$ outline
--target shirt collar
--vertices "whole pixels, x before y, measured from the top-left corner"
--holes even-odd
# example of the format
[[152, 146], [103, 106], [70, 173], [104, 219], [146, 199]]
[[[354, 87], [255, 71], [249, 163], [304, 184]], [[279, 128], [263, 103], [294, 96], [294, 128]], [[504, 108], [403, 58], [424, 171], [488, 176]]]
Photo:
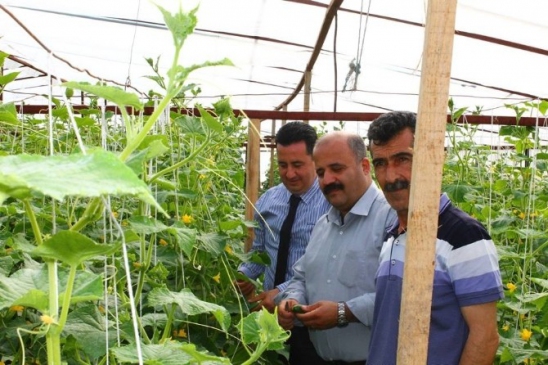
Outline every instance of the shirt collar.
[[[374, 202], [377, 198], [380, 193], [380, 191], [373, 182], [367, 190], [355, 204], [347, 214], [351, 214], [364, 216], [368, 215]], [[336, 208], [332, 207], [328, 210], [328, 215], [327, 217], [329, 221], [336, 222], [340, 221], [340, 212]]]
[[[441, 215], [451, 204], [451, 202], [446, 193], [444, 193], [440, 196], [439, 215]], [[391, 226], [388, 232], [390, 235], [395, 236], [398, 234], [399, 220], [400, 219], [396, 219], [395, 223]]]
[[[316, 178], [311, 186], [304, 194], [300, 195], [301, 201], [301, 203], [309, 204], [313, 201], [317, 199], [316, 195], [319, 190], [319, 186], [318, 179]], [[286, 187], [286, 197], [288, 203], [292, 194]]]

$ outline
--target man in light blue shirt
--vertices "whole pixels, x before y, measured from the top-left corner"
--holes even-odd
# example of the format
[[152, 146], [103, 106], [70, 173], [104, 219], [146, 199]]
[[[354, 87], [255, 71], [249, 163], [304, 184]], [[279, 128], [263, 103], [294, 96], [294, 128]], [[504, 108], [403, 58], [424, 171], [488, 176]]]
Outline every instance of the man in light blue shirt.
[[[319, 218], [326, 213], [330, 206], [319, 188], [312, 156], [312, 152], [317, 139], [316, 131], [310, 125], [300, 122], [290, 122], [281, 127], [276, 135], [276, 143], [278, 167], [282, 183], [270, 189], [260, 197], [256, 205], [255, 219], [258, 224], [254, 231], [255, 235], [251, 251], [266, 252], [270, 259], [270, 265], [266, 266], [250, 262], [242, 263], [238, 270], [251, 279], [255, 279], [264, 273], [263, 292], [254, 295], [255, 287], [251, 282], [242, 280], [236, 282], [242, 293], [250, 302], [259, 304], [252, 310], [257, 310], [264, 307], [273, 313], [275, 307], [274, 297], [286, 288], [288, 282], [293, 276], [293, 264], [304, 254], [312, 229]], [[275, 282], [281, 231], [290, 207], [290, 199], [292, 195], [300, 198], [297, 208], [294, 222], [290, 230], [289, 247], [285, 264], [286, 269], [278, 275], [278, 282]], [[290, 364], [303, 364], [303, 361], [313, 361], [317, 357], [308, 336], [308, 331], [298, 330], [292, 332], [290, 340]]]
[[366, 157], [366, 149], [362, 138], [358, 135], [341, 132], [332, 132], [321, 138], [314, 149], [313, 156], [321, 190], [333, 207], [317, 222], [304, 255], [294, 266], [294, 276], [287, 288], [280, 296], [282, 300], [278, 307], [280, 324], [287, 329], [293, 328], [296, 318], [310, 330], [310, 336], [316, 350], [323, 360], [322, 364], [365, 364], [368, 354], [367, 343], [370, 337], [370, 327], [373, 315], [375, 292], [374, 278], [378, 265], [378, 260], [385, 232], [395, 219], [395, 212], [391, 210], [382, 193], [372, 182], [369, 161]]

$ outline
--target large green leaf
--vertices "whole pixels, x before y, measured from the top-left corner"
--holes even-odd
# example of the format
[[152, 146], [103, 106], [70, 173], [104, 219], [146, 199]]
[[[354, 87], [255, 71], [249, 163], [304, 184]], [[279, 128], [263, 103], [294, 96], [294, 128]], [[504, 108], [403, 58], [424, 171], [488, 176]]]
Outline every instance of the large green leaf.
[[[48, 308], [47, 294], [48, 282], [48, 273], [45, 265], [41, 265], [36, 267], [21, 269], [9, 277], [0, 275], [0, 310], [15, 305], [22, 305], [26, 307], [31, 307], [43, 312]], [[78, 271], [73, 286], [73, 294], [71, 298], [71, 303], [76, 303], [86, 301], [103, 299], [104, 289], [102, 276], [88, 271]], [[60, 296], [59, 302], [62, 303], [68, 275], [68, 270], [60, 268], [58, 277]]]
[[41, 290], [36, 289], [32, 289], [26, 293], [18, 299], [13, 302], [12, 305], [20, 305], [24, 307], [29, 307], [34, 308], [42, 312], [47, 312], [48, 308], [49, 299], [47, 293]]
[[100, 255], [107, 255], [116, 251], [120, 246], [120, 244], [112, 245], [105, 244], [101, 245], [97, 244], [89, 238], [77, 232], [71, 231], [60, 231], [47, 240], [33, 251], [33, 255], [58, 260], [72, 266], [76, 266], [87, 260]]
[[198, 299], [189, 289], [184, 289], [180, 292], [173, 292], [164, 287], [165, 288], [156, 288], [151, 291], [148, 296], [148, 302], [149, 306], [161, 306], [175, 304], [179, 306], [183, 313], [190, 315], [194, 315], [211, 312], [215, 317], [224, 331], [227, 331], [230, 324], [230, 316], [228, 312], [224, 307]]
[[176, 222], [173, 226], [168, 228], [167, 231], [169, 233], [175, 238], [177, 244], [189, 259], [191, 257], [192, 251], [196, 243], [197, 233], [195, 229], [188, 228], [183, 226], [183, 223]]
[[205, 353], [205, 352], [197, 350], [195, 344], [189, 343], [191, 344], [184, 344], [182, 347], [184, 351], [188, 353], [192, 357], [192, 361], [201, 364], [232, 364], [227, 358], [223, 358]]
[[16, 77], [21, 73], [19, 72], [12, 72], [4, 75], [0, 75], [0, 86], [4, 86], [16, 79]]
[[222, 124], [207, 111], [197, 104], [196, 106], [198, 109], [203, 120], [208, 127], [210, 129], [214, 131], [219, 133], [222, 132], [223, 128]]
[[220, 234], [213, 232], [202, 234], [196, 238], [203, 244], [201, 246], [208, 252], [215, 256], [215, 257], [222, 253], [226, 244], [226, 235]]
[[107, 195], [134, 195], [146, 202], [156, 207], [160, 212], [165, 213], [152, 196], [146, 184], [137, 177], [130, 168], [123, 163], [112, 153], [98, 149], [87, 155], [78, 154], [63, 156], [20, 155], [0, 157], [0, 204], [8, 195], [17, 198], [23, 198], [30, 197], [32, 190], [62, 201], [66, 196], [95, 197]]
[[148, 326], [157, 327], [165, 327], [165, 326], [167, 322], [167, 315], [164, 313], [147, 313], [141, 317], [141, 325], [144, 327]]
[[73, 335], [81, 346], [81, 350], [85, 352], [94, 361], [106, 354], [106, 334], [108, 337], [108, 343], [110, 348], [116, 343], [116, 331], [112, 327], [109, 321], [109, 328], [105, 328], [105, 320], [99, 311], [96, 305], [90, 304], [84, 306], [80, 306], [75, 309], [69, 314], [68, 319], [63, 332], [64, 335]]
[[[29, 268], [19, 270], [9, 277], [4, 276], [0, 276], [0, 310], [11, 306], [17, 303], [18, 300], [23, 300], [27, 306], [42, 310], [44, 306], [40, 295], [36, 293], [27, 295], [27, 293], [36, 290], [42, 290], [47, 287], [47, 271], [40, 267], [38, 268]], [[37, 302], [32, 302], [35, 298]]]
[[[159, 345], [155, 344], [141, 345], [142, 357], [144, 364], [151, 365], [182, 365], [189, 364], [212, 365], [226, 365], [232, 364], [228, 359], [214, 356], [202, 351], [198, 351], [195, 345], [191, 344], [183, 344], [175, 342], [168, 342]], [[132, 345], [113, 349], [112, 352], [116, 358], [121, 363], [128, 363], [133, 364], [138, 363], [137, 350], [135, 345]]]
[[[169, 341], [163, 344], [157, 344], [141, 345], [142, 358], [147, 365], [182, 365], [189, 364], [192, 358], [192, 357], [183, 350], [181, 343], [171, 342]], [[139, 363], [139, 359], [137, 355], [137, 350], [135, 345], [131, 345], [123, 347], [110, 350], [120, 364], [135, 364]]]
[[144, 216], [134, 216], [129, 219], [129, 222], [133, 230], [138, 233], [145, 234], [157, 233], [166, 230], [168, 227], [161, 222], [153, 218], [148, 217]]
[[17, 116], [17, 111], [14, 104], [12, 103], [8, 103], [6, 104], [0, 104], [0, 122], [6, 122], [10, 124], [17, 125], [21, 124]]
[[282, 349], [286, 340], [289, 338], [289, 333], [279, 326], [276, 314], [269, 313], [264, 307], [261, 311], [251, 313], [247, 317], [243, 318], [242, 322], [236, 327], [243, 328], [242, 337], [245, 344], [258, 344], [263, 343], [267, 344], [267, 349], [272, 350]]
[[[71, 304], [87, 301], [94, 301], [104, 298], [104, 289], [103, 274], [99, 275], [88, 271], [78, 271], [73, 287], [71, 299]], [[59, 301], [63, 302], [65, 292], [61, 293]], [[64, 292], [66, 285], [61, 286]]]
[[64, 87], [80, 90], [94, 95], [112, 102], [121, 107], [131, 106], [138, 110], [142, 110], [143, 106], [139, 99], [139, 97], [135, 94], [127, 92], [118, 87], [93, 85], [85, 82], [71, 82], [62, 83]]

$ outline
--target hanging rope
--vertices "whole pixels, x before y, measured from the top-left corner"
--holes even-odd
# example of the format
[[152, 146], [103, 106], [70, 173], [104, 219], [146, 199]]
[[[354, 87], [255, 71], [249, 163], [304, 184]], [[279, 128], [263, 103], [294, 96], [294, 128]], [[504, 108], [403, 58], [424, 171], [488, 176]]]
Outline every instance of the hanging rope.
[[125, 86], [126, 89], [131, 86], [131, 70], [133, 54], [136, 36], [137, 28], [137, 23], [139, 19], [140, 8], [141, 4], [141, 0], [138, 1], [137, 9], [136, 18], [135, 16], [136, 21], [135, 22], [133, 35], [131, 45], [130, 52], [130, 56], [128, 64], [128, 69], [126, 81]]
[[[357, 49], [357, 53], [355, 58], [350, 62], [349, 66], [349, 70], [345, 79], [345, 83], [343, 88], [343, 92], [347, 90], [347, 85], [348, 87], [350, 82], [352, 85], [349, 91], [357, 91], [357, 83], [359, 75], [361, 72], [361, 65], [363, 54], [364, 49], [365, 35], [366, 35], [369, 17], [372, 0], [369, 1], [365, 20], [365, 24], [363, 28], [363, 34], [362, 29], [363, 7], [364, 1], [362, 0], [361, 4], [360, 13], [360, 18], [358, 36]], [[352, 75], [355, 77], [352, 80]]]

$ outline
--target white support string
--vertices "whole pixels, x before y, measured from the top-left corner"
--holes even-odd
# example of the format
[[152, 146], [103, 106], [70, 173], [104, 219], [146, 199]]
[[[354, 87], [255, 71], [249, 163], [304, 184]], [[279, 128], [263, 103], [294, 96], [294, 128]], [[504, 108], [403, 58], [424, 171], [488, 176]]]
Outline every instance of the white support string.
[[73, 113], [71, 104], [64, 93], [63, 92], [62, 97], [67, 107], [70, 122], [76, 136], [80, 149], [82, 152], [82, 154], [87, 155], [87, 151], [81, 136]]

